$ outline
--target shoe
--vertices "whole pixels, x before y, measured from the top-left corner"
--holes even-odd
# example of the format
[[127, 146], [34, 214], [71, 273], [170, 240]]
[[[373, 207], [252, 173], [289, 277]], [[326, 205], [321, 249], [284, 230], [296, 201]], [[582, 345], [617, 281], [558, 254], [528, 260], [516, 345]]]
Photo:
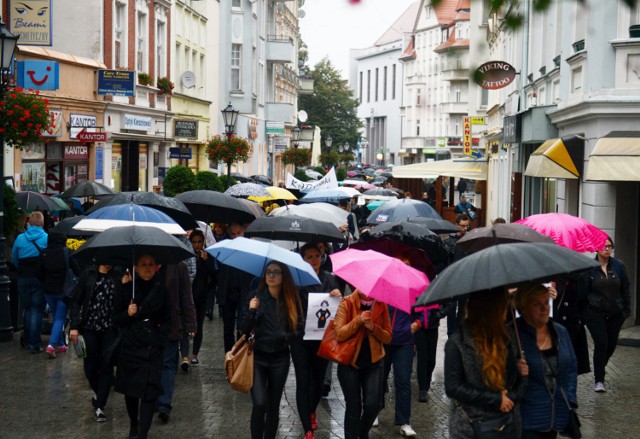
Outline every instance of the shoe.
[[38, 346], [34, 348], [30, 348], [30, 352], [31, 354], [35, 354], [42, 353], [43, 352], [43, 348], [40, 346]]
[[139, 432], [138, 425], [131, 425], [130, 428], [129, 435], [129, 439], [138, 439]]
[[379, 419], [380, 418], [376, 417], [372, 425], [373, 427], [377, 427], [379, 424]]
[[97, 408], [95, 411], [95, 418], [97, 422], [106, 422], [107, 420], [107, 418], [104, 412], [101, 408]]
[[207, 317], [209, 321], [212, 321], [213, 319], [213, 312], [211, 311], [207, 312], [206, 312], [205, 316], [206, 314]]
[[322, 393], [322, 397], [328, 397], [329, 394], [331, 389], [331, 385], [329, 384], [324, 384], [323, 386]]
[[56, 350], [50, 345], [48, 345], [46, 349], [46, 352], [50, 360], [51, 359], [55, 359], [56, 357]]
[[190, 364], [191, 366], [196, 367], [200, 365], [199, 359], [197, 358], [192, 358]]
[[56, 350], [57, 353], [64, 353], [68, 351], [68, 346], [64, 345], [57, 347]]
[[425, 390], [420, 390], [419, 392], [418, 401], [422, 403], [426, 403], [428, 399], [427, 396], [427, 391]]
[[606, 390], [603, 382], [597, 382], [594, 387], [594, 391], [600, 393], [606, 392]]
[[158, 417], [161, 423], [163, 424], [167, 424], [169, 421], [170, 417], [169, 413], [165, 412], [159, 412], [158, 415]]
[[305, 434], [304, 439], [314, 439], [314, 432], [312, 431], [307, 431]]
[[311, 420], [311, 427], [313, 431], [316, 431], [318, 427], [317, 419], [316, 414], [315, 412], [312, 412], [310, 416]]
[[409, 424], [404, 424], [406, 425], [401, 426], [400, 431], [401, 436], [408, 437], [415, 437], [416, 433]]
[[183, 360], [181, 364], [181, 368], [184, 372], [188, 372], [189, 370], [189, 361], [187, 360]]

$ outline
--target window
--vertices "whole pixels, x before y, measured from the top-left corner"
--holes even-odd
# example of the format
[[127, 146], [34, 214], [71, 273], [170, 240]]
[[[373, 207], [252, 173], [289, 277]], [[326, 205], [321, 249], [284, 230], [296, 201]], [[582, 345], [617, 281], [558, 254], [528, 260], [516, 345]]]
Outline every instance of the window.
[[375, 70], [375, 100], [377, 103], [378, 99], [379, 83], [379, 70], [377, 67]]
[[231, 90], [241, 90], [241, 60], [242, 44], [232, 44], [231, 61]]
[[166, 23], [157, 20], [156, 27], [156, 37], [155, 41], [156, 45], [156, 77], [162, 77], [167, 76], [167, 69], [166, 54], [165, 45], [167, 37], [166, 32]]
[[148, 67], [147, 46], [147, 37], [148, 33], [147, 28], [147, 14], [140, 12], [137, 13], [136, 38], [136, 69], [141, 72], [147, 72]]
[[367, 72], [367, 102], [370, 102], [371, 94], [371, 72], [369, 69]]
[[582, 88], [582, 67], [579, 67], [572, 70], [571, 81], [571, 88], [572, 92], [579, 92]]
[[235, 8], [240, 9], [241, 7], [241, 0], [232, 0], [232, 8]]
[[127, 67], [126, 46], [127, 18], [126, 20], [127, 15], [126, 4], [116, 2], [115, 6], [116, 10], [115, 11], [114, 42], [114, 57], [115, 67]]
[[384, 66], [383, 77], [383, 100], [387, 101], [387, 66]]
[[416, 136], [420, 136], [420, 120], [418, 120], [420, 119], [416, 120]]
[[182, 47], [180, 43], [176, 43], [175, 50], [175, 57], [173, 60], [176, 75], [180, 75], [183, 70], [181, 66], [181, 61]]
[[490, 90], [483, 88], [481, 88], [481, 107], [485, 107], [485, 109], [488, 105], [488, 101], [489, 95], [488, 91]]
[[362, 70], [359, 74], [359, 102], [362, 103], [363, 84], [363, 74]]
[[421, 88], [418, 88], [416, 94], [416, 106], [421, 106], [421, 92], [422, 92]]
[[205, 97], [206, 93], [205, 85], [206, 83], [204, 79], [206, 72], [206, 58], [204, 54], [201, 54], [200, 59], [200, 63], [199, 76], [197, 79], [198, 84], [197, 86], [200, 97]]
[[396, 98], [396, 64], [393, 64], [392, 67], [392, 82], [391, 86], [392, 100], [395, 100]]

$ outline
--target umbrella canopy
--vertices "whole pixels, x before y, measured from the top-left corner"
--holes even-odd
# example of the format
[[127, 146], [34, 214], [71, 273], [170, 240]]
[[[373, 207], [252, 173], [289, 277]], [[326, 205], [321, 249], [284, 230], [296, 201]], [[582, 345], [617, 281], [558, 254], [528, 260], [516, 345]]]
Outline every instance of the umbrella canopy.
[[415, 218], [411, 218], [407, 220], [409, 222], [424, 225], [430, 230], [437, 234], [446, 233], [456, 233], [460, 230], [457, 226], [446, 220], [434, 218], [417, 217]]
[[567, 214], [561, 213], [544, 213], [530, 216], [526, 218], [516, 221], [516, 224], [521, 224], [531, 228], [536, 231], [551, 238], [559, 245], [581, 253], [584, 252], [594, 252], [603, 249], [607, 238], [607, 234], [584, 219]]
[[147, 254], [153, 256], [157, 264], [175, 264], [187, 258], [195, 256], [192, 250], [176, 238], [155, 228], [133, 225], [122, 227], [113, 227], [91, 238], [75, 252], [70, 256], [85, 262], [94, 259], [98, 264], [128, 266], [135, 264], [135, 256]]
[[236, 222], [243, 223], [248, 223], [254, 220], [256, 216], [237, 199], [229, 195], [209, 190], [194, 190], [179, 194], [175, 197], [184, 203], [195, 218], [209, 223], [213, 222], [224, 223]]
[[428, 288], [416, 301], [416, 306], [427, 305], [457, 298], [470, 293], [505, 286], [511, 286], [530, 281], [545, 281], [556, 277], [570, 275], [600, 266], [598, 261], [558, 245], [546, 243], [512, 243], [495, 245], [467, 256], [451, 265], [438, 275]]
[[289, 205], [275, 209], [270, 212], [269, 216], [288, 216], [295, 215], [307, 218], [311, 218], [332, 223], [338, 228], [347, 224], [347, 218], [349, 213], [339, 207], [326, 203], [318, 202], [318, 203], [295, 205]]
[[257, 276], [261, 276], [269, 262], [278, 261], [288, 266], [296, 285], [301, 286], [321, 284], [313, 268], [298, 254], [269, 243], [239, 237], [234, 239], [227, 239], [207, 248], [206, 251], [222, 264], [228, 265]]
[[272, 186], [273, 184], [273, 180], [269, 177], [265, 175], [253, 175], [249, 177], [257, 183], [262, 184], [268, 186]]
[[376, 186], [368, 183], [365, 181], [352, 179], [350, 180], [345, 180], [342, 182], [342, 186], [347, 187], [352, 187], [358, 189], [374, 189], [377, 187]]
[[387, 202], [389, 200], [373, 200], [366, 204], [366, 206], [369, 211], [373, 211]]
[[58, 203], [57, 203], [47, 195], [37, 192], [29, 191], [16, 192], [16, 200], [19, 207], [24, 210], [38, 210], [45, 211], [47, 210], [52, 211], [63, 210]]
[[468, 252], [472, 253], [494, 245], [500, 243], [527, 242], [537, 242], [556, 243], [550, 238], [541, 234], [530, 228], [519, 224], [496, 224], [490, 227], [482, 227], [471, 230], [458, 240], [456, 244]]
[[343, 251], [330, 255], [333, 267], [333, 273], [353, 285], [367, 296], [393, 306], [410, 314], [415, 300], [429, 284], [429, 280], [425, 274], [409, 266], [399, 259], [371, 250], [358, 250], [350, 248]]
[[265, 188], [269, 195], [263, 196], [252, 196], [248, 198], [257, 202], [261, 202], [273, 200], [297, 200], [298, 198], [292, 193], [288, 189], [273, 186], [269, 186]]
[[79, 230], [73, 228], [77, 223], [86, 218], [85, 216], [81, 215], [78, 216], [66, 218], [61, 221], [52, 229], [50, 229], [49, 233], [55, 233], [64, 235], [69, 237], [74, 236], [80, 236], [93, 235], [95, 232], [91, 232]]
[[237, 198], [238, 201], [246, 208], [257, 218], [263, 217], [267, 215], [266, 214], [265, 211], [261, 208], [259, 204], [253, 201], [247, 199], [241, 198]]
[[113, 190], [106, 186], [96, 182], [89, 181], [77, 184], [71, 187], [61, 194], [61, 198], [78, 197], [98, 197], [112, 195], [116, 193]]
[[230, 175], [235, 180], [242, 183], [251, 182], [252, 182], [251, 178], [243, 174], [236, 172], [231, 172]]
[[99, 209], [88, 215], [74, 226], [74, 229], [86, 231], [101, 232], [113, 227], [119, 227], [131, 225], [137, 225], [159, 229], [171, 234], [181, 235], [186, 232], [175, 221], [166, 214], [158, 210], [148, 207], [129, 203], [127, 204], [109, 206]]
[[98, 210], [108, 206], [132, 204], [150, 207], [166, 214], [182, 227], [186, 230], [197, 228], [198, 226], [193, 217], [185, 205], [179, 200], [175, 198], [163, 196], [150, 192], [120, 192], [113, 196], [100, 202], [86, 212], [89, 215]]
[[321, 242], [343, 242], [346, 238], [332, 223], [294, 215], [292, 216], [271, 216], [255, 219], [245, 230], [244, 235], [248, 237], [256, 237], [267, 238], [273, 240], [282, 240], [310, 242], [310, 241]]
[[51, 200], [55, 202], [58, 206], [58, 211], [67, 211], [71, 210], [71, 209], [67, 203], [63, 200], [60, 198], [54, 197], [50, 197]]
[[398, 200], [392, 200], [379, 207], [371, 213], [367, 220], [368, 224], [379, 224], [384, 222], [405, 220], [416, 217], [424, 217], [442, 219], [438, 213], [428, 204], [423, 201], [403, 198]]
[[420, 238], [432, 236], [437, 236], [434, 232], [422, 225], [405, 221], [395, 221], [393, 222], [383, 223], [374, 227], [370, 233], [372, 237], [381, 237], [391, 235], [398, 235], [402, 237], [411, 237], [420, 239]]
[[321, 202], [330, 203], [336, 205], [342, 200], [349, 199], [360, 194], [360, 192], [353, 188], [341, 187], [343, 188], [327, 189], [321, 189], [310, 191], [305, 196], [300, 199], [300, 203], [312, 203]]
[[270, 196], [269, 192], [261, 185], [254, 183], [239, 183], [228, 188], [224, 193], [236, 197], [263, 196]]
[[359, 250], [373, 250], [391, 257], [395, 257], [400, 256], [405, 257], [409, 260], [412, 267], [426, 274], [430, 280], [434, 278], [436, 274], [435, 269], [424, 250], [404, 244], [401, 242], [386, 238], [374, 239], [366, 241], [354, 243], [348, 247]]

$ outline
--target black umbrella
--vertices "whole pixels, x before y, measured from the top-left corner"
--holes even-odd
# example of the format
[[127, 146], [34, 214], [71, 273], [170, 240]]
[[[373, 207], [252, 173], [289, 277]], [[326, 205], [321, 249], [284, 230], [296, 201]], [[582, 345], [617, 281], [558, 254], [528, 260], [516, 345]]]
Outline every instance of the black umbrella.
[[175, 264], [187, 258], [195, 256], [192, 250], [175, 237], [156, 228], [140, 226], [126, 226], [122, 227], [112, 227], [91, 238], [70, 256], [84, 262], [94, 259], [97, 264], [127, 266], [134, 265], [136, 255], [147, 254], [153, 256], [157, 264]]
[[374, 239], [366, 241], [358, 242], [352, 244], [348, 247], [360, 250], [373, 250], [395, 258], [399, 256], [405, 257], [409, 260], [411, 267], [424, 272], [431, 281], [436, 275], [435, 268], [424, 250], [404, 244], [398, 241], [386, 238]]
[[[391, 234], [396, 234], [404, 236], [408, 236], [416, 238], [420, 238], [430, 236], [434, 236], [437, 234], [422, 225], [405, 221], [393, 221], [380, 224], [371, 229], [371, 237], [380, 237]], [[404, 242], [404, 239], [400, 240]]]
[[19, 207], [24, 210], [34, 210], [47, 211], [45, 210], [54, 211], [61, 210], [61, 207], [47, 195], [38, 192], [28, 191], [16, 192], [16, 200]]
[[415, 306], [423, 306], [457, 298], [471, 293], [499, 287], [515, 286], [523, 282], [534, 281], [542, 282], [554, 278], [575, 274], [601, 265], [596, 260], [555, 244], [543, 243], [512, 243], [495, 245], [467, 256], [442, 271], [417, 300]]
[[419, 224], [426, 226], [427, 228], [435, 233], [455, 233], [459, 232], [459, 228], [455, 225], [448, 221], [443, 219], [432, 218], [422, 217], [417, 217], [413, 218], [409, 218], [407, 222]]
[[158, 210], [166, 214], [170, 217], [184, 229], [189, 230], [199, 227], [189, 210], [182, 201], [175, 198], [162, 196], [151, 192], [121, 192], [113, 196], [100, 202], [85, 213], [89, 214], [104, 207], [131, 203], [148, 207]]
[[179, 194], [175, 198], [183, 202], [192, 214], [195, 219], [207, 222], [228, 223], [232, 222], [249, 223], [257, 217], [237, 199], [229, 195], [209, 190], [194, 190]]
[[243, 174], [237, 172], [233, 172], [229, 175], [233, 178], [238, 182], [239, 182], [243, 183], [252, 182], [251, 178]]
[[[397, 192], [390, 189], [378, 188], [374, 189], [370, 189], [363, 192], [363, 195], [374, 195], [383, 196], [396, 197], [397, 199], [398, 194]], [[376, 183], [371, 183], [374, 184]]]
[[472, 253], [500, 243], [529, 242], [539, 242], [555, 244], [555, 241], [549, 237], [545, 236], [526, 226], [511, 223], [513, 224], [496, 224], [490, 227], [482, 227], [474, 229], [468, 232], [455, 243], [468, 252]]
[[253, 175], [249, 177], [257, 183], [262, 184], [264, 184], [268, 186], [273, 186], [273, 181], [270, 177], [263, 175]]
[[419, 217], [425, 217], [442, 219], [435, 209], [423, 201], [404, 198], [397, 200], [392, 200], [382, 205], [372, 212], [367, 219], [367, 223], [372, 224], [378, 224], [393, 221], [405, 221], [410, 218]]
[[266, 216], [265, 212], [260, 206], [257, 202], [243, 198], [238, 198], [237, 200], [242, 204], [257, 218]]
[[61, 234], [67, 236], [89, 236], [94, 235], [94, 232], [85, 231], [74, 229], [73, 228], [78, 222], [86, 218], [84, 215], [77, 215], [79, 216], [70, 217], [63, 220], [58, 223], [54, 228], [49, 231], [50, 234], [53, 233]]
[[60, 196], [61, 198], [80, 197], [98, 197], [112, 195], [116, 193], [113, 190], [106, 186], [96, 182], [89, 181], [80, 183], [73, 186], [68, 189], [62, 194]]
[[265, 238], [273, 240], [282, 240], [302, 242], [308, 242], [312, 241], [321, 242], [343, 242], [345, 239], [344, 235], [331, 223], [303, 217], [292, 215], [288, 216], [263, 217], [255, 219], [246, 229], [244, 233], [245, 237], [256, 237]]

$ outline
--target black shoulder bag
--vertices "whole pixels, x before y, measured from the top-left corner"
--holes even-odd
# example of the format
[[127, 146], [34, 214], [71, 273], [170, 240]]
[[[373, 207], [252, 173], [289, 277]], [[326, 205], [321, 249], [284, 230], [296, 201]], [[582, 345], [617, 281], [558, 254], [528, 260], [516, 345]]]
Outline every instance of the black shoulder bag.
[[510, 439], [516, 437], [516, 432], [513, 414], [513, 411], [508, 413], [504, 413], [496, 417], [490, 418], [471, 418], [459, 403], [456, 402], [456, 406], [471, 424], [474, 434], [473, 439]]

